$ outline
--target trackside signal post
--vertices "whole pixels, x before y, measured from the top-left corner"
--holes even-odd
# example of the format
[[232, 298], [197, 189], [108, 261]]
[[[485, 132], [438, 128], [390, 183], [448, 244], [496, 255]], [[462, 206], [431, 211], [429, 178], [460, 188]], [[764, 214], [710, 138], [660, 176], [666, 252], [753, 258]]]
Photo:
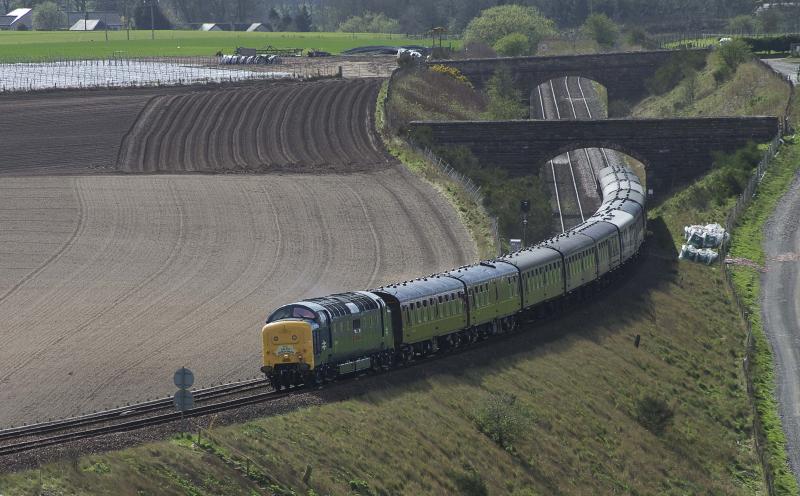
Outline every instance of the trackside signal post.
[[526, 238], [526, 234], [528, 222], [527, 218], [530, 210], [530, 200], [521, 200], [520, 205], [520, 209], [522, 213], [523, 219], [522, 221], [523, 227], [522, 245], [523, 247], [527, 246]]
[[194, 376], [191, 370], [185, 367], [182, 367], [174, 373], [174, 383], [178, 390], [175, 394], [173, 400], [176, 407], [181, 413], [182, 430], [187, 431], [184, 415], [184, 412], [190, 410], [194, 407], [193, 400], [193, 395], [189, 388], [194, 384]]

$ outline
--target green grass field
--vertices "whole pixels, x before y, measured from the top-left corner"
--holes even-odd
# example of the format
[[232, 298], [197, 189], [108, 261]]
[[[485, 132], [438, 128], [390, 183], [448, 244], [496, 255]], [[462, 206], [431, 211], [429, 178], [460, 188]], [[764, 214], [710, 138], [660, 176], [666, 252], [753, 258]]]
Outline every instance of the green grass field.
[[155, 40], [151, 40], [151, 32], [147, 30], [130, 30], [130, 41], [126, 31], [71, 32], [67, 31], [42, 32], [38, 31], [23, 32], [0, 31], [0, 62], [61, 58], [78, 59], [93, 59], [110, 57], [116, 55], [126, 57], [212, 55], [219, 51], [230, 54], [238, 46], [260, 48], [270, 45], [277, 48], [291, 48], [314, 49], [337, 53], [350, 48], [369, 45], [387, 45], [430, 44], [430, 40], [408, 38], [404, 35], [367, 34], [331, 32], [286, 33], [208, 32], [172, 30], [155, 32]]

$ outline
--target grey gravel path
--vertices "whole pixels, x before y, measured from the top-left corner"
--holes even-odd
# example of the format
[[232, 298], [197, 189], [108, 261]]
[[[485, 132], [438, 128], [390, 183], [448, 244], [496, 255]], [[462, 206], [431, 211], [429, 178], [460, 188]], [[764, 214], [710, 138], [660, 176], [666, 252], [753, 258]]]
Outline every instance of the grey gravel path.
[[779, 72], [789, 77], [795, 85], [800, 84], [800, 80], [798, 80], [798, 66], [800, 66], [800, 59], [796, 58], [785, 58], [783, 59], [761, 59], [766, 63]]
[[779, 202], [779, 207], [765, 225], [765, 253], [767, 258], [766, 271], [762, 278], [762, 318], [765, 331], [773, 351], [776, 371], [777, 397], [783, 428], [786, 434], [790, 466], [800, 483], [800, 256], [800, 175], [798, 175], [787, 193]]

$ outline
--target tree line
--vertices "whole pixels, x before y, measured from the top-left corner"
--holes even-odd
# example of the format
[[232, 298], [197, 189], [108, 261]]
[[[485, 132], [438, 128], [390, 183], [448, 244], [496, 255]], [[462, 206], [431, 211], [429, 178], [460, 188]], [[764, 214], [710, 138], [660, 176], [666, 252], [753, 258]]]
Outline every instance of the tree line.
[[[155, 1], [155, 7], [173, 26], [184, 27], [203, 22], [263, 22], [274, 31], [377, 31], [403, 33], [425, 33], [433, 27], [444, 27], [454, 33], [459, 33], [483, 10], [510, 2], [502, 0], [387, 0], [55, 0], [61, 10], [88, 11], [95, 10], [133, 13], [137, 9], [149, 9], [149, 1]], [[602, 0], [518, 0], [513, 3], [537, 8], [542, 15], [552, 20], [560, 28], [576, 28], [582, 25], [591, 14], [603, 14], [617, 23], [644, 26], [652, 31], [665, 30], [677, 31], [724, 27], [728, 18], [752, 13], [757, 4], [751, 0]], [[46, 0], [0, 0], [0, 4], [7, 11], [17, 7], [32, 7]]]

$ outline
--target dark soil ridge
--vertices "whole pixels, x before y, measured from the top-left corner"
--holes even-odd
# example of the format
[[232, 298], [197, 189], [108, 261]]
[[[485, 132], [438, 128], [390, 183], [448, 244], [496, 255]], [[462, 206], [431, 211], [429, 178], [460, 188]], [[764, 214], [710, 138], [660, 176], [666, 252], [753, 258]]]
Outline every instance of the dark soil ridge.
[[224, 91], [155, 96], [151, 98], [123, 138], [115, 170], [130, 173], [187, 172], [350, 172], [374, 170], [388, 166], [391, 162], [374, 132], [374, 109], [381, 82], [380, 78], [356, 80], [332, 80], [307, 83], [278, 83], [259, 88], [240, 88]]

